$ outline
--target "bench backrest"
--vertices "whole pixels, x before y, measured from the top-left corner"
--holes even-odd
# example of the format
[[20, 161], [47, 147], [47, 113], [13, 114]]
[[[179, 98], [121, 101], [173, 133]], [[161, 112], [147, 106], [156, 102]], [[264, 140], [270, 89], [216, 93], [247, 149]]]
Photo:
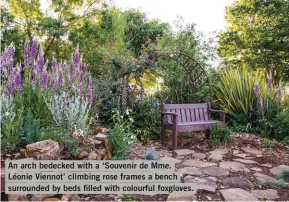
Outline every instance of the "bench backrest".
[[[178, 123], [187, 122], [206, 121], [210, 119], [210, 113], [209, 111], [211, 107], [210, 103], [200, 103], [198, 104], [163, 104], [163, 112], [170, 112], [177, 113], [178, 115]], [[172, 123], [172, 116], [168, 115], [166, 117], [166, 122], [168, 123]]]

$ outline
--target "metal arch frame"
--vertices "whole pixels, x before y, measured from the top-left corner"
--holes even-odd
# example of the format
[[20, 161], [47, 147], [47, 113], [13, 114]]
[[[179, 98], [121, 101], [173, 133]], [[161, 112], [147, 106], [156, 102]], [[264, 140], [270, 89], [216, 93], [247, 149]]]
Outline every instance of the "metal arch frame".
[[[206, 83], [208, 84], [209, 88], [209, 93], [206, 94], [205, 95], [209, 94], [210, 100], [210, 101], [212, 100], [211, 87], [210, 81], [208, 76], [204, 68], [199, 62], [189, 55], [186, 54], [181, 52], [165, 52], [163, 53], [157, 53], [157, 54], [150, 62], [156, 61], [158, 59], [162, 57], [167, 57], [172, 59], [176, 61], [189, 73], [191, 82], [193, 83], [194, 93], [196, 93], [201, 89], [196, 89], [196, 87], [195, 83], [199, 77], [203, 74], [204, 74], [206, 78], [206, 82], [203, 83], [199, 88], [203, 87]], [[201, 68], [202, 73], [195, 78], [195, 80], [192, 80], [191, 75], [192, 71], [197, 67]], [[195, 67], [190, 71], [188, 70], [186, 65], [189, 61], [193, 61], [193, 62], [198, 65]], [[182, 56], [186, 57], [184, 63], [181, 63], [183, 62], [179, 60]], [[196, 97], [194, 94], [195, 100], [196, 102]], [[173, 57], [176, 55], [177, 55], [177, 57]], [[189, 64], [191, 64], [190, 62]]]

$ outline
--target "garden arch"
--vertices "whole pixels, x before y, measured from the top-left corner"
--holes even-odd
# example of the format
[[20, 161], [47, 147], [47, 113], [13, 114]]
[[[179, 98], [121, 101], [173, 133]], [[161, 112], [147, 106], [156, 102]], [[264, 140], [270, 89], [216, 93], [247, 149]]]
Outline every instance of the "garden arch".
[[[187, 99], [189, 103], [196, 103], [200, 102], [198, 94], [201, 90], [203, 94], [201, 97], [206, 97], [207, 95], [210, 102], [212, 100], [211, 93], [211, 88], [209, 78], [204, 68], [199, 62], [189, 55], [186, 54], [181, 52], [166, 52], [164, 53], [156, 53], [152, 59], [149, 61], [152, 62], [156, 61], [160, 58], [166, 58], [171, 59], [175, 61], [182, 66], [182, 67], [186, 72], [186, 78], [192, 87], [191, 92], [188, 92], [188, 95], [193, 95], [191, 99]], [[202, 88], [206, 86], [206, 89], [202, 89]]]

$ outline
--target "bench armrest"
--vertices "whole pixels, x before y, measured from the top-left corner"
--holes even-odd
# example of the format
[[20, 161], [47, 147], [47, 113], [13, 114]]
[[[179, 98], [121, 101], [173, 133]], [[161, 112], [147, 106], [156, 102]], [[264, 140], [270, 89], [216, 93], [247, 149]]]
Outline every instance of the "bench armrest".
[[220, 120], [224, 125], [225, 123], [225, 116], [227, 112], [222, 110], [216, 110], [210, 109], [210, 112], [216, 112], [220, 114]]
[[164, 115], [168, 115], [177, 116], [177, 113], [169, 112], [163, 112], [160, 114]]
[[210, 112], [216, 112], [226, 114], [228, 112], [221, 110], [216, 110], [210, 109]]

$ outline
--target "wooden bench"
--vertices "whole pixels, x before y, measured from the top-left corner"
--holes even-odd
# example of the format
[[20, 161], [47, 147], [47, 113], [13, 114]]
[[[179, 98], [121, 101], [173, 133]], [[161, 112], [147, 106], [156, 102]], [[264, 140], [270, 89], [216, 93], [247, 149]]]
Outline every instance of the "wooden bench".
[[226, 112], [221, 110], [211, 110], [211, 103], [201, 103], [199, 104], [163, 104], [162, 108], [161, 119], [161, 143], [164, 144], [165, 140], [165, 133], [166, 129], [171, 130], [172, 132], [172, 145], [173, 149], [177, 149], [177, 133], [180, 132], [204, 131], [206, 131], [207, 137], [208, 139], [210, 136], [210, 129], [215, 126], [218, 121], [210, 119], [210, 112], [218, 112], [220, 115], [220, 125], [225, 125], [225, 116]]

